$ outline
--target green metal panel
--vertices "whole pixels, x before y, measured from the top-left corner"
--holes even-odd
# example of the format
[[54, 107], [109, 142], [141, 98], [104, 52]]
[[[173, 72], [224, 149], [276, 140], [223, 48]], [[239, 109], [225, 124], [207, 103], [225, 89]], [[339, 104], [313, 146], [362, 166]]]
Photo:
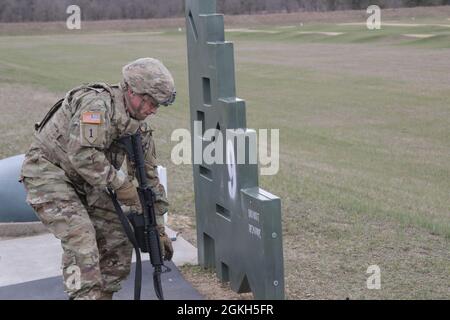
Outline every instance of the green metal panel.
[[[188, 52], [189, 87], [192, 142], [193, 146], [200, 145], [203, 152], [212, 142], [203, 138], [203, 133], [209, 129], [217, 129], [223, 134], [223, 153], [226, 162], [222, 164], [216, 163], [196, 162], [195, 147], [193, 154], [194, 188], [195, 196], [199, 262], [202, 266], [215, 269], [222, 282], [229, 282], [233, 290], [240, 293], [251, 291], [256, 299], [284, 299], [284, 275], [281, 224], [281, 203], [279, 198], [263, 190], [258, 187], [258, 167], [256, 161], [248, 161], [252, 158], [256, 159], [256, 131], [247, 128], [245, 101], [236, 97], [234, 65], [233, 44], [225, 41], [223, 15], [216, 14], [216, 2], [212, 0], [186, 0], [186, 28]], [[238, 149], [237, 140], [247, 138], [246, 147]], [[246, 161], [242, 164], [238, 160], [238, 153], [243, 150]], [[202, 121], [201, 127], [196, 131], [195, 121]], [[220, 146], [218, 136], [213, 143]]]

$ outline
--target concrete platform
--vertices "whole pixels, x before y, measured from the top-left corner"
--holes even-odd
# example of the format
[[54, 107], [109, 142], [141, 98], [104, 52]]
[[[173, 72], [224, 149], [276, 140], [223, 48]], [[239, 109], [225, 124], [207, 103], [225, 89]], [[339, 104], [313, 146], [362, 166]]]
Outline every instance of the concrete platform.
[[[58, 276], [1, 287], [0, 288], [0, 300], [67, 300], [68, 298], [64, 291], [62, 280], [62, 276]], [[162, 275], [162, 284], [165, 300], [202, 300], [203, 298], [182, 276], [172, 261], [166, 264], [172, 271]], [[143, 262], [143, 275], [141, 293], [141, 300], [157, 300], [154, 292], [152, 276], [152, 268], [149, 261]], [[131, 274], [122, 285], [122, 289], [118, 293], [114, 295], [114, 300], [132, 300], [134, 296], [134, 270], [135, 264], [133, 264]]]
[[[60, 243], [52, 234], [43, 234], [37, 236], [13, 239], [0, 241], [0, 299], [53, 300], [68, 299], [63, 290], [60, 266], [62, 250]], [[162, 285], [166, 299], [183, 299], [196, 300], [204, 298], [180, 275], [177, 267], [186, 264], [197, 264], [197, 249], [181, 237], [173, 242], [174, 250], [173, 261], [167, 264], [173, 271], [162, 275]], [[147, 254], [142, 255], [143, 261], [142, 299], [155, 299], [152, 278], [152, 268]], [[115, 299], [126, 300], [133, 299], [134, 281], [134, 263], [132, 273], [123, 284], [123, 288], [115, 295]], [[167, 234], [173, 238], [176, 234], [166, 227]]]

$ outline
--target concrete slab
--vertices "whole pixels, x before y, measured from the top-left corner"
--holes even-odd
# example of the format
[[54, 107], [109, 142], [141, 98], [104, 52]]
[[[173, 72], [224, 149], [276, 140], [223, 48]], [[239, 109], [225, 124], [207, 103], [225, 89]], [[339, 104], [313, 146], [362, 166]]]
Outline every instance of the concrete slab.
[[[8, 286], [0, 287], [0, 300], [67, 300], [68, 298], [64, 292], [62, 280], [61, 276], [57, 276]], [[203, 296], [198, 293], [182, 276], [174, 264], [170, 261], [167, 265], [173, 270], [162, 275], [162, 285], [165, 300], [204, 300]], [[152, 266], [147, 260], [143, 265], [143, 276], [141, 294], [141, 300], [157, 300], [154, 292], [152, 276]], [[132, 267], [132, 272], [122, 285], [122, 289], [114, 295], [114, 300], [132, 300], [134, 296], [134, 263]]]
[[[0, 241], [0, 299], [66, 299], [63, 289], [61, 277], [61, 261], [62, 249], [59, 240], [49, 233], [41, 235]], [[172, 261], [173, 271], [163, 277], [163, 287], [173, 288], [174, 292], [170, 295], [175, 299], [195, 299], [199, 297], [193, 294], [197, 292], [184, 280], [176, 267], [186, 264], [197, 264], [197, 249], [191, 244], [181, 237], [177, 237], [176, 241], [173, 241], [174, 251], [174, 256]], [[150, 287], [146, 290], [143, 284], [143, 291], [149, 291], [148, 299], [152, 299], [153, 289], [151, 276], [152, 272], [148, 254], [143, 254], [144, 278], [143, 283], [148, 282]], [[127, 280], [122, 291], [117, 294], [117, 298], [132, 299], [133, 293], [134, 275]], [[174, 231], [166, 227], [166, 231], [171, 238], [176, 236]], [[175, 294], [176, 290], [180, 295]], [[133, 263], [135, 258], [133, 253]], [[144, 269], [147, 264], [148, 269]], [[184, 292], [189, 296], [184, 296]]]
[[172, 238], [176, 238], [176, 241], [173, 241], [174, 255], [172, 260], [176, 266], [180, 266], [188, 264], [194, 265], [198, 265], [197, 248], [180, 236], [177, 236], [176, 232], [166, 226], [165, 229], [168, 236]]
[[43, 234], [43, 235], [0, 241], [0, 287], [40, 279], [61, 275], [60, 269], [62, 250], [59, 240], [55, 238], [52, 234]]

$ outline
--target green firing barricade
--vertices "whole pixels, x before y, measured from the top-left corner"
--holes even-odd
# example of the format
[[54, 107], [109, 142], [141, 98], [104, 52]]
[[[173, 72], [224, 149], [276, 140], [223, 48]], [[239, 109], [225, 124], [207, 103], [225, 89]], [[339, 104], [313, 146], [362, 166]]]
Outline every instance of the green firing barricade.
[[[214, 269], [222, 282], [230, 282], [232, 290], [239, 293], [252, 292], [255, 299], [284, 299], [284, 277], [280, 199], [258, 187], [258, 165], [256, 160], [256, 131], [246, 128], [246, 111], [245, 101], [236, 97], [233, 48], [233, 43], [225, 41], [223, 15], [216, 13], [216, 0], [187, 0], [185, 8], [188, 58], [190, 108], [193, 155], [193, 169], [196, 212], [198, 254], [200, 266]], [[223, 163], [207, 162], [202, 156], [205, 148], [221, 148], [214, 152], [223, 151]]]

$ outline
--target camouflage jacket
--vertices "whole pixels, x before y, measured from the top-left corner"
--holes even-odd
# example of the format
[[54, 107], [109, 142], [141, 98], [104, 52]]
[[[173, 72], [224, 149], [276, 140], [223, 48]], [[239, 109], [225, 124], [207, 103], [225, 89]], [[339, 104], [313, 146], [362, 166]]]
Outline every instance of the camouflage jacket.
[[[118, 147], [114, 140], [122, 136], [141, 130], [145, 157], [145, 162], [147, 177], [156, 197], [155, 208], [160, 216], [168, 210], [168, 204], [164, 188], [160, 183], [157, 175], [155, 146], [152, 136], [152, 130], [146, 122], [136, 120], [130, 117], [126, 110], [122, 90], [117, 86], [110, 86], [101, 83], [79, 86], [68, 92], [59, 108], [48, 118], [46, 122], [36, 127], [33, 142], [25, 157], [21, 172], [21, 180], [25, 177], [38, 177], [42, 180], [62, 179], [73, 185], [77, 193], [85, 196], [88, 205], [98, 204], [105, 201], [105, 188], [109, 187], [115, 190], [122, 185], [125, 179], [133, 180], [134, 176], [134, 170], [127, 161], [127, 170], [121, 169], [125, 159], [125, 152]], [[44, 197], [35, 198], [29, 193], [26, 200], [33, 204], [45, 202], [51, 200]], [[111, 208], [110, 200], [108, 204], [100, 207]]]

